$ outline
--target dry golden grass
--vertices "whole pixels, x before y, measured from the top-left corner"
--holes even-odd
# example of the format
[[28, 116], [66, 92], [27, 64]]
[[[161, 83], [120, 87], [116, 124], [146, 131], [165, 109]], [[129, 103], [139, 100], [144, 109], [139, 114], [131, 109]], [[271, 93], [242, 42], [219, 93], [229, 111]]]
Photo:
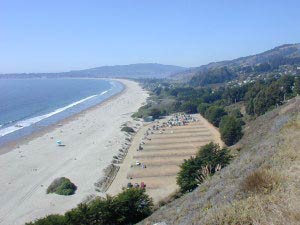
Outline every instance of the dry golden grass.
[[278, 190], [271, 195], [254, 195], [243, 200], [234, 202], [230, 205], [223, 206], [214, 208], [214, 210], [211, 210], [205, 217], [204, 224], [211, 224], [226, 225], [230, 224], [247, 225], [275, 225], [280, 224], [284, 225], [293, 224], [299, 224], [300, 215], [298, 203], [296, 202], [297, 196], [291, 194], [288, 199], [282, 192]]
[[166, 197], [160, 200], [157, 205], [156, 204], [154, 209], [155, 210], [173, 201], [178, 198], [179, 198], [183, 195], [182, 192], [181, 193], [179, 189], [175, 191]]
[[274, 225], [281, 224], [300, 224], [300, 191], [299, 187], [300, 181], [300, 138], [300, 118], [298, 117], [285, 125], [280, 131], [278, 138], [282, 141], [275, 155], [259, 168], [247, 176], [244, 180], [241, 186], [241, 191], [247, 193], [246, 197], [239, 200], [235, 200], [232, 204], [228, 204], [216, 207], [208, 212], [205, 216], [202, 214], [203, 218], [201, 222], [205, 224], [218, 224], [223, 225], [227, 224], [252, 225], [270, 224]]
[[242, 190], [246, 192], [261, 193], [267, 193], [271, 191], [278, 185], [280, 178], [278, 174], [276, 172], [265, 169], [258, 169], [250, 174], [246, 177], [242, 184]]

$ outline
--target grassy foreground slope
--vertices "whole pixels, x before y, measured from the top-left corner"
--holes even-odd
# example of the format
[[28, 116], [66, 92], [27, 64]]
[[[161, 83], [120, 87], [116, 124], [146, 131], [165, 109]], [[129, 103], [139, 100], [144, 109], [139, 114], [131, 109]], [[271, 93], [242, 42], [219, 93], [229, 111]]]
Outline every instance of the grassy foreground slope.
[[296, 97], [291, 100], [282, 106], [259, 117], [255, 120], [246, 125], [244, 137], [232, 149], [241, 149], [232, 151], [237, 153], [235, 159], [225, 168], [202, 184], [194, 191], [160, 208], [149, 217], [138, 224], [152, 224], [160, 222], [167, 224], [299, 224], [300, 218], [300, 146], [300, 98]]

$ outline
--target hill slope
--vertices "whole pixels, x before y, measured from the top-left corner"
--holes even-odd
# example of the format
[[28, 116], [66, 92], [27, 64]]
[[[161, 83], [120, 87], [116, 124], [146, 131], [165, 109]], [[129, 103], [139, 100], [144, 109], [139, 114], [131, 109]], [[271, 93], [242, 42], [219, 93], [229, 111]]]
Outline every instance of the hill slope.
[[182, 71], [187, 68], [177, 66], [169, 65], [165, 65], [153, 63], [141, 63], [139, 64], [122, 65], [110, 66], [106, 66], [98, 67], [90, 69], [83, 70], [79, 70], [67, 72], [55, 73], [38, 73], [8, 74], [4, 74], [0, 75], [0, 78], [25, 78], [44, 77], [48, 78], [69, 77], [98, 77], [121, 78], [119, 77], [126, 78], [165, 78], [174, 73]]
[[235, 147], [240, 147], [241, 151], [234, 151], [237, 155], [230, 165], [225, 168], [202, 184], [194, 191], [182, 197], [159, 209], [151, 216], [139, 224], [153, 224], [159, 222], [163, 224], [265, 224], [299, 224], [300, 214], [300, 191], [299, 187], [300, 179], [300, 147], [300, 97], [291, 100], [286, 104], [258, 118], [250, 123], [245, 129], [245, 135]]
[[190, 79], [194, 79], [192, 83], [198, 82], [202, 85], [213, 83], [221, 83], [232, 80], [236, 78], [244, 78], [252, 75], [256, 73], [256, 75], [266, 72], [277, 70], [284, 65], [300, 65], [300, 44], [286, 44], [267, 51], [262, 53], [245, 57], [237, 58], [238, 59], [210, 63], [199, 67], [191, 68], [185, 71], [177, 73], [172, 76], [174, 79], [185, 80], [188, 78]]

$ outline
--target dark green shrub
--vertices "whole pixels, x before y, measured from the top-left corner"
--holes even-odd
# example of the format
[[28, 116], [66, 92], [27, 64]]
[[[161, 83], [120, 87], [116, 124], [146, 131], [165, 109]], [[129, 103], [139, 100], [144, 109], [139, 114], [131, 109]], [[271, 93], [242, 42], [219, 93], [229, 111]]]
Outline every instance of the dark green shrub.
[[193, 113], [197, 113], [198, 109], [197, 111], [197, 103], [192, 101], [188, 101], [188, 102], [183, 103], [181, 107], [182, 111], [185, 111], [183, 112], [191, 114]]
[[62, 177], [54, 180], [47, 189], [47, 194], [51, 193], [55, 193], [61, 195], [70, 195], [74, 194], [77, 188], [68, 178]]
[[180, 171], [177, 175], [177, 183], [180, 187], [181, 192], [186, 192], [194, 190], [198, 185], [198, 182], [196, 178], [196, 172], [200, 167], [201, 169], [201, 165], [198, 165], [195, 159], [196, 158], [191, 157], [190, 159], [184, 161], [180, 166]]
[[135, 133], [135, 130], [133, 128], [126, 126], [122, 128], [121, 131], [129, 133]]
[[[184, 161], [184, 162], [180, 167], [180, 171], [177, 176], [177, 183], [180, 187], [181, 192], [186, 192], [194, 190], [203, 180], [201, 177], [209, 175], [213, 175], [217, 170], [222, 168], [228, 164], [231, 158], [231, 157], [227, 148], [223, 148], [221, 149], [219, 145], [212, 142], [202, 147], [201, 147], [196, 156]], [[208, 174], [203, 174], [203, 169], [208, 169]]]
[[296, 78], [295, 76], [294, 92], [295, 95], [300, 95], [300, 79], [299, 74]]
[[205, 113], [208, 108], [210, 104], [206, 103], [201, 103], [200, 105], [199, 103], [198, 109], [197, 109], [199, 113], [203, 116], [205, 116]]
[[24, 225], [67, 225], [67, 221], [65, 217], [62, 215], [50, 215], [43, 218], [39, 219], [34, 222], [27, 223]]
[[117, 208], [116, 213], [119, 217], [119, 224], [134, 224], [140, 221], [150, 215], [152, 212], [151, 208], [153, 207], [153, 203], [151, 198], [145, 193], [145, 189], [141, 189], [131, 188], [124, 191], [117, 195], [115, 200], [117, 204]]
[[220, 124], [220, 131], [222, 140], [226, 143], [225, 144], [230, 146], [238, 142], [241, 138], [243, 134], [242, 133], [242, 125], [240, 120], [232, 116], [224, 116], [221, 121]]
[[125, 225], [134, 224], [140, 221], [151, 214], [152, 212], [153, 203], [151, 198], [149, 198], [144, 189], [136, 188], [131, 188], [122, 192], [114, 197], [107, 196], [106, 198], [97, 198], [87, 203], [80, 204], [75, 208], [67, 212], [66, 212], [64, 216], [54, 215], [50, 215], [44, 218], [38, 220], [32, 223], [28, 223], [28, 225], [88, 225]]
[[149, 113], [148, 114], [148, 115], [153, 117], [153, 119], [158, 119], [162, 116], [165, 116], [166, 114], [166, 110], [160, 110], [156, 108], [152, 108], [154, 109], [151, 109]]
[[234, 109], [230, 111], [229, 114], [229, 115], [234, 117], [237, 118], [242, 118], [243, 116], [239, 109]]
[[221, 107], [215, 106], [211, 106], [206, 110], [205, 115], [206, 119], [207, 118], [209, 122], [213, 124], [214, 126], [219, 127], [219, 123], [220, 123], [222, 117], [227, 114], [223, 108]]

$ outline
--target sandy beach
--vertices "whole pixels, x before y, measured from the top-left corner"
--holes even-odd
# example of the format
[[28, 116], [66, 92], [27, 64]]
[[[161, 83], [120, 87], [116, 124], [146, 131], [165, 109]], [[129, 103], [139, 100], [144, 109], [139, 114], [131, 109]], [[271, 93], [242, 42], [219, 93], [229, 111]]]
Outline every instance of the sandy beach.
[[[0, 168], [1, 172], [0, 177], [0, 224], [6, 225], [22, 224], [47, 215], [55, 213], [62, 213], [74, 207], [88, 196], [92, 194], [99, 195], [95, 190], [94, 183], [103, 176], [103, 169], [109, 165], [113, 157], [118, 151], [125, 139], [125, 134], [119, 130], [121, 125], [128, 121], [132, 121], [131, 115], [145, 102], [148, 95], [137, 83], [126, 80], [120, 80], [126, 87], [125, 91], [121, 94], [99, 105], [63, 122], [61, 126], [57, 125], [27, 140], [19, 143], [10, 149], [5, 151], [6, 153], [0, 155]], [[73, 196], [62, 196], [54, 194], [46, 194], [46, 189], [54, 179], [63, 176], [68, 178], [79, 187]], [[64, 147], [58, 147], [55, 142], [59, 139], [63, 141]]]

